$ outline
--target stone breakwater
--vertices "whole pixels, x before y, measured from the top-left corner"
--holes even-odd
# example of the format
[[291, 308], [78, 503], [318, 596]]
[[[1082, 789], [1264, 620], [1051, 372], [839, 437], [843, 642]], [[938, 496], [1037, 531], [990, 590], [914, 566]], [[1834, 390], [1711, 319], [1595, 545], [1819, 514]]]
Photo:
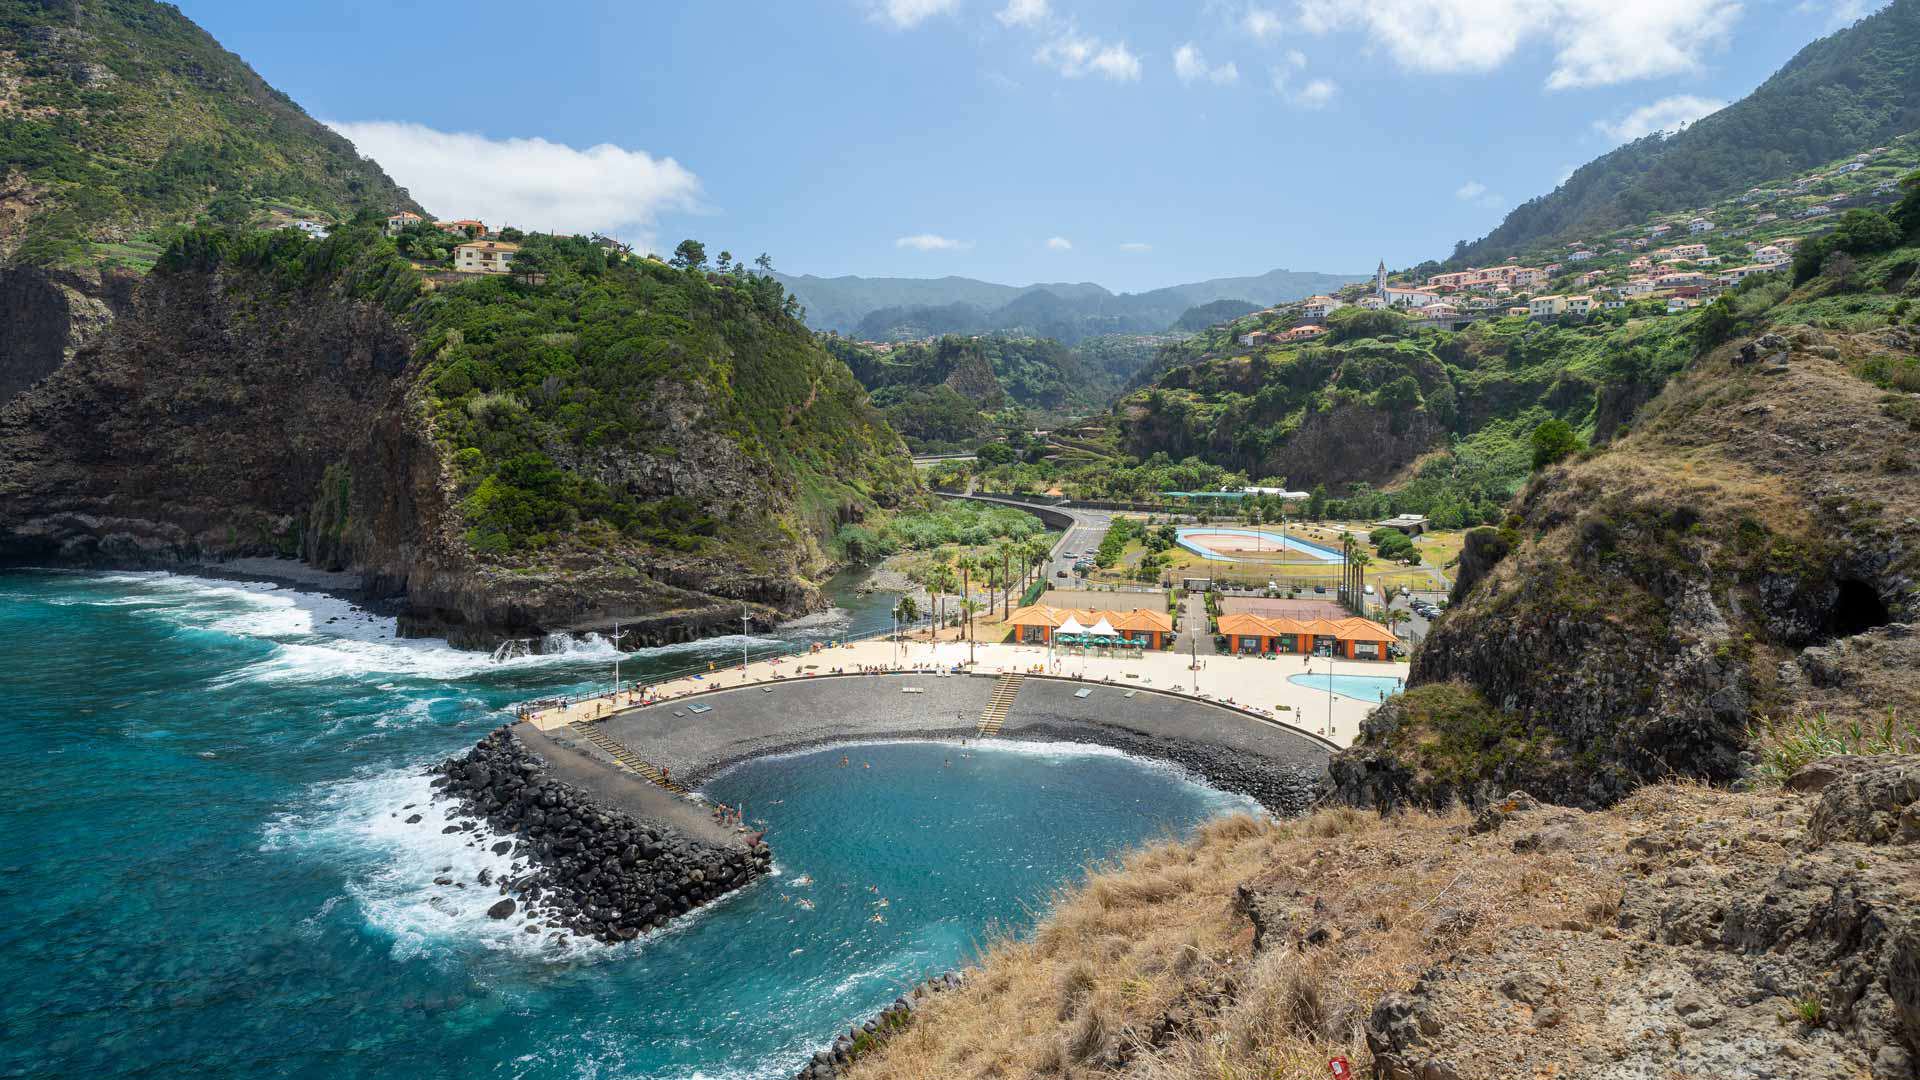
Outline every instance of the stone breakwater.
[[796, 1073], [794, 1080], [829, 1080], [845, 1071], [862, 1055], [870, 1051], [905, 1027], [915, 1013], [931, 995], [962, 987], [965, 980], [963, 973], [949, 972], [925, 980], [901, 996], [871, 1019], [836, 1036], [829, 1048], [815, 1053], [811, 1061]]
[[1022, 740], [1094, 743], [1142, 758], [1170, 763], [1194, 775], [1216, 789], [1250, 797], [1276, 816], [1289, 817], [1305, 813], [1316, 797], [1322, 769], [1256, 757], [1222, 746], [1186, 739], [1148, 735], [1111, 725], [1066, 721], [1023, 725], [1006, 736]]
[[527, 867], [496, 882], [504, 898], [488, 911], [495, 918], [509, 918], [522, 906], [527, 917], [609, 944], [635, 938], [751, 882], [771, 866], [771, 850], [756, 838], [728, 846], [689, 838], [661, 824], [642, 821], [598, 804], [579, 788], [551, 777], [548, 764], [504, 728], [487, 735], [470, 752], [437, 765], [434, 785], [457, 802], [456, 815], [483, 820], [496, 832], [513, 834], [518, 842], [500, 841], [494, 850], [527, 856]]

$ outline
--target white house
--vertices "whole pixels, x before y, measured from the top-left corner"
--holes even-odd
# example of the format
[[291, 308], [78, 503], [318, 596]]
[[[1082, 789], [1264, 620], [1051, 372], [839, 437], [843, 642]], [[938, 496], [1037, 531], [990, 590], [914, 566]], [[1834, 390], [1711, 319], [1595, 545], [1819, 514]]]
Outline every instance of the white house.
[[1540, 318], [1557, 316], [1567, 312], [1567, 298], [1560, 295], [1548, 295], [1532, 298], [1529, 303], [1529, 315], [1536, 318]]
[[1623, 309], [1627, 306], [1627, 301], [1620, 297], [1616, 296], [1605, 299], [1602, 303], [1602, 308], [1609, 311], [1614, 310]]
[[1592, 312], [1594, 305], [1593, 298], [1589, 295], [1580, 295], [1565, 297], [1565, 313], [1571, 315], [1587, 316]]
[[1303, 303], [1303, 312], [1305, 317], [1313, 319], [1324, 319], [1334, 311], [1346, 305], [1344, 301], [1324, 295], [1317, 295], [1307, 298]]
[[424, 222], [424, 218], [407, 210], [388, 216], [385, 225], [385, 233], [390, 236], [395, 235], [410, 226]]
[[1570, 261], [1577, 262], [1590, 260], [1594, 257], [1594, 253], [1588, 250], [1574, 250], [1566, 257]]
[[1758, 248], [1754, 253], [1753, 257], [1757, 263], [1770, 265], [1789, 261], [1789, 254], [1777, 245], [1770, 244]]
[[1387, 301], [1377, 296], [1368, 295], [1360, 298], [1355, 305], [1368, 310], [1377, 310], [1384, 309], [1387, 305]]
[[1689, 233], [1697, 235], [1711, 232], [1715, 227], [1713, 222], [1704, 218], [1695, 218], [1690, 221], [1688, 227]]
[[506, 241], [484, 241], [473, 241], [456, 245], [454, 269], [459, 272], [478, 273], [508, 273], [513, 259], [520, 246]]
[[325, 239], [330, 233], [329, 228], [320, 222], [309, 220], [301, 220], [294, 222], [292, 227], [313, 239]]
[[1419, 288], [1389, 285], [1382, 289], [1382, 297], [1389, 306], [1405, 306], [1417, 308], [1426, 306], [1439, 300], [1438, 294]]

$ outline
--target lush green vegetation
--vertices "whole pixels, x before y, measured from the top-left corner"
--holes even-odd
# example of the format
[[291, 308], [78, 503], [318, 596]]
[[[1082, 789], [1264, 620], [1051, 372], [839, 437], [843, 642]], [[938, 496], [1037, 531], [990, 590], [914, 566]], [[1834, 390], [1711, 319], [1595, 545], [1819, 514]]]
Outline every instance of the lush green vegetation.
[[[902, 449], [844, 366], [825, 354], [793, 315], [793, 302], [774, 278], [732, 266], [724, 275], [696, 265], [681, 269], [611, 251], [582, 237], [527, 236], [513, 276], [486, 275], [429, 291], [368, 212], [321, 242], [290, 231], [189, 229], [160, 258], [158, 272], [246, 272], [275, 289], [341, 289], [379, 303], [402, 319], [415, 338], [422, 398], [455, 481], [468, 542], [479, 552], [500, 557], [537, 557], [568, 549], [643, 546], [693, 552], [720, 544], [752, 558], [832, 536], [840, 519], [910, 500], [918, 489]], [[726, 502], [704, 488], [716, 475], [734, 478]]]
[[46, 192], [41, 209], [0, 259], [47, 265], [107, 261], [143, 267], [179, 228], [199, 220], [222, 225], [347, 215], [359, 209], [420, 209], [374, 163], [360, 158], [348, 141], [316, 122], [170, 5], [144, 0], [104, 0], [83, 4], [0, 0], [0, 82], [19, 81], [0, 123], [0, 158]]
[[1026, 542], [1047, 532], [1037, 517], [1017, 509], [944, 499], [932, 510], [904, 512], [886, 517], [877, 523], [848, 524], [840, 529], [837, 539], [842, 549], [858, 561], [870, 561], [905, 551], [929, 551], [949, 545], [980, 547], [999, 541]]
[[1087, 367], [1075, 351], [1052, 339], [986, 337], [976, 338], [945, 337], [929, 343], [911, 343], [880, 352], [851, 340], [830, 335], [822, 339], [830, 352], [844, 360], [894, 426], [916, 450], [937, 451], [970, 447], [996, 430], [1015, 431], [1070, 412], [1103, 409], [1120, 384], [1106, 368]]
[[1554, 239], [1586, 239], [1612, 228], [1639, 222], [1656, 213], [1700, 207], [1755, 185], [1887, 142], [1911, 130], [1920, 111], [1920, 0], [1897, 0], [1853, 27], [1806, 47], [1748, 97], [1669, 136], [1651, 134], [1580, 167], [1554, 191], [1518, 207], [1487, 238], [1457, 247], [1450, 263], [1483, 265]]
[[1170, 326], [1170, 330], [1196, 332], [1221, 323], [1229, 322], [1259, 310], [1260, 305], [1237, 299], [1223, 299], [1189, 308]]

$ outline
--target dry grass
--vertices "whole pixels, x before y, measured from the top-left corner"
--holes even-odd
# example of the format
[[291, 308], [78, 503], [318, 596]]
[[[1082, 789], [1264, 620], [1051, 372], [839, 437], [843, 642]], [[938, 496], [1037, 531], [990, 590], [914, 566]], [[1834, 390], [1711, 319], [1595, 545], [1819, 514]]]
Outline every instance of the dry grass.
[[[1143, 850], [1058, 896], [1050, 916], [1028, 940], [1003, 939], [991, 945], [966, 989], [933, 999], [910, 1027], [850, 1073], [859, 1080], [1127, 1076], [1150, 1080], [1278, 1080], [1323, 1076], [1331, 1054], [1363, 1058], [1362, 1024], [1381, 993], [1406, 987], [1442, 954], [1486, 946], [1517, 925], [1610, 924], [1620, 905], [1620, 889], [1558, 854], [1515, 855], [1508, 836], [1469, 837], [1465, 812], [1382, 817], [1341, 807], [1279, 824], [1241, 816], [1214, 822], [1189, 843], [1166, 843]], [[1246, 882], [1266, 896], [1270, 940], [1256, 956], [1251, 921], [1236, 909], [1235, 890]]]

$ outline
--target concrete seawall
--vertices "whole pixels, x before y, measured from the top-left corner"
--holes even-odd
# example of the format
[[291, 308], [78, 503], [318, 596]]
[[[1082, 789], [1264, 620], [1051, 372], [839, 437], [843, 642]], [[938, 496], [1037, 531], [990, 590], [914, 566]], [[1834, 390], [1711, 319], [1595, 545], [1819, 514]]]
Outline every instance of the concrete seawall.
[[[724, 690], [621, 711], [600, 724], [607, 735], [692, 787], [734, 764], [765, 755], [854, 742], [909, 738], [972, 738], [995, 685], [993, 677], [912, 673], [818, 677]], [[1304, 810], [1334, 748], [1323, 740], [1225, 706], [1126, 686], [1034, 677], [1026, 679], [1002, 726], [1000, 739], [1087, 742], [1179, 765], [1216, 787], [1249, 795], [1279, 814]], [[711, 711], [694, 713], [689, 705], [708, 706]]]

